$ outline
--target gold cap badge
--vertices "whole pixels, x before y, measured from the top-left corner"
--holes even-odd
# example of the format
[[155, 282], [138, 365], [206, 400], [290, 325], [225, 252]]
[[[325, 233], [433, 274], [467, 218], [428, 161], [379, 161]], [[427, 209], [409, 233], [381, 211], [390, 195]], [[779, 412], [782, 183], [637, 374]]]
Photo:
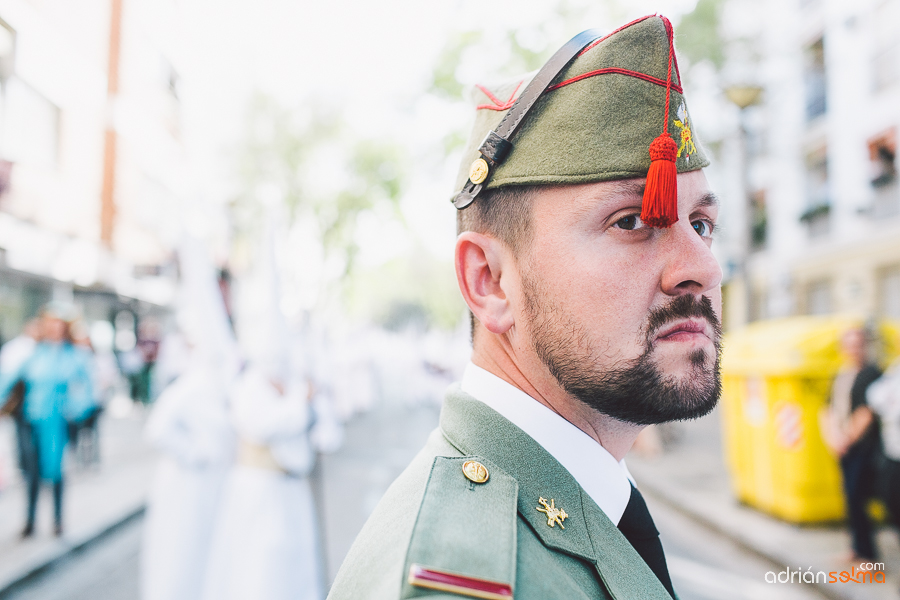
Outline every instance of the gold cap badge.
[[469, 178], [472, 183], [478, 185], [486, 180], [489, 170], [487, 162], [483, 158], [479, 158], [474, 161], [470, 167]]
[[489, 473], [485, 466], [476, 461], [470, 460], [463, 463], [462, 470], [466, 478], [475, 483], [483, 483], [487, 481], [489, 477]]

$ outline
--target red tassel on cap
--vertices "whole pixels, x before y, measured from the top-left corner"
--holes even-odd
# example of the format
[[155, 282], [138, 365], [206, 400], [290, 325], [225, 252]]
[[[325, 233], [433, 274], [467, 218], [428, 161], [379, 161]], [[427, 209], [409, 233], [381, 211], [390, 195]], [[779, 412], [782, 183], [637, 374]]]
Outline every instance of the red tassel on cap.
[[650, 227], [668, 228], [678, 220], [677, 211], [677, 170], [675, 162], [677, 151], [677, 146], [674, 140], [666, 133], [659, 136], [651, 143], [649, 150], [652, 161], [648, 172], [642, 205], [641, 220]]
[[668, 75], [666, 89], [665, 117], [663, 133], [652, 141], [649, 148], [651, 163], [648, 171], [642, 205], [641, 220], [650, 227], [668, 228], [678, 220], [677, 207], [677, 169], [676, 165], [677, 145], [668, 133], [668, 126], [674, 51], [671, 26], [667, 19], [663, 18], [669, 39]]

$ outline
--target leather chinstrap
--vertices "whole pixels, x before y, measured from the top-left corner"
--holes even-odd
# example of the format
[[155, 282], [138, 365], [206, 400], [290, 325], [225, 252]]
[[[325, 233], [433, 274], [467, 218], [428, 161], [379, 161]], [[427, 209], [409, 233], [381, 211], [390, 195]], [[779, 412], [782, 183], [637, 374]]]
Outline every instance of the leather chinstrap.
[[[511, 140], [538, 99], [556, 78], [583, 49], [602, 36], [601, 32], [593, 29], [581, 32], [559, 49], [544, 65], [518, 98], [501, 121], [497, 128], [489, 133], [479, 150], [482, 156], [490, 164], [491, 171], [505, 159], [512, 147]], [[470, 179], [453, 200], [455, 207], [460, 210], [470, 205], [487, 183], [487, 179], [476, 185]]]

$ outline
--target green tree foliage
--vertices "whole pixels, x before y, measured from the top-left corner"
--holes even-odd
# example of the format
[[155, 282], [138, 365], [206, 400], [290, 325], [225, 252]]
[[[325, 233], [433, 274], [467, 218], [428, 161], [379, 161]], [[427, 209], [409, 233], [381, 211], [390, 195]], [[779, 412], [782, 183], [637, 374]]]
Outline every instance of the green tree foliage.
[[252, 102], [248, 111], [245, 138], [237, 157], [240, 191], [231, 205], [237, 237], [254, 238], [261, 234], [262, 216], [269, 196], [276, 196], [275, 201], [284, 203], [291, 221], [311, 218], [315, 224], [317, 236], [327, 260], [336, 261], [344, 266], [335, 277], [336, 284], [353, 272], [358, 248], [355, 232], [357, 219], [361, 213], [386, 207], [399, 218], [398, 203], [404, 188], [404, 153], [399, 146], [391, 142], [360, 139], [343, 126], [341, 115], [332, 108], [311, 102], [303, 110], [289, 110], [268, 97], [259, 96]]
[[463, 100], [464, 84], [457, 79], [457, 71], [463, 59], [464, 52], [480, 41], [484, 34], [480, 31], [465, 31], [452, 34], [445, 44], [439, 56], [433, 71], [430, 85], [428, 91], [438, 96], [453, 100]]
[[719, 28], [722, 6], [722, 0], [698, 0], [693, 11], [683, 16], [676, 28], [676, 40], [679, 53], [685, 56], [694, 64], [708, 59], [718, 70], [723, 66], [725, 58], [724, 43], [719, 33]]
[[[556, 38], [550, 32], [556, 29], [565, 29], [567, 25], [575, 22], [582, 12], [569, 7], [567, 3], [559, 3], [552, 12], [552, 17], [540, 25], [526, 30], [510, 28], [504, 31], [489, 33], [481, 29], [456, 31], [450, 34], [436, 62], [427, 92], [452, 102], [466, 102], [464, 95], [473, 82], [463, 80], [459, 74], [467, 65], [484, 63], [484, 57], [490, 57], [491, 72], [483, 74], [486, 79], [499, 79], [512, 77], [539, 69], [555, 50]], [[451, 130], [443, 137], [443, 150], [445, 155], [449, 155], [461, 148], [467, 140], [467, 131]]]

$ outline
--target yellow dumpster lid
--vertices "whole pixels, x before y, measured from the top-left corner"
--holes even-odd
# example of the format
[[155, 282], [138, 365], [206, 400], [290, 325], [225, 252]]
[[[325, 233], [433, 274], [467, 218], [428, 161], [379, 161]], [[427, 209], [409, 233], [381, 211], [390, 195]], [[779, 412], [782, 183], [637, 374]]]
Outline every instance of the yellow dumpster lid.
[[[722, 371], [724, 375], [749, 375], [772, 376], [800, 375], [811, 376], [833, 376], [843, 363], [840, 348], [840, 338], [847, 329], [864, 324], [864, 319], [851, 315], [834, 315], [830, 316], [801, 316], [755, 322], [741, 329], [725, 334], [723, 342]], [[890, 360], [897, 356], [899, 326], [894, 322], [880, 322], [879, 329], [884, 345], [885, 359]]]

